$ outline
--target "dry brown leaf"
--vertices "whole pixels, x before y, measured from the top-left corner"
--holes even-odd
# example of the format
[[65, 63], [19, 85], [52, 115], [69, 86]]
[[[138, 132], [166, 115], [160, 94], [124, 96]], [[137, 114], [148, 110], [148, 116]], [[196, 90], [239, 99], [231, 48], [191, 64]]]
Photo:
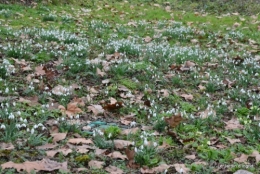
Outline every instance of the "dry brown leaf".
[[14, 149], [14, 147], [12, 143], [0, 143], [0, 149], [3, 150], [10, 150]]
[[226, 124], [225, 129], [228, 130], [239, 129], [243, 129], [244, 127], [244, 126], [240, 124], [238, 119], [234, 117], [235, 118], [233, 118], [227, 122], [223, 122]]
[[144, 39], [145, 42], [148, 43], [152, 41], [152, 38], [150, 36], [146, 36]]
[[107, 150], [108, 149], [95, 149], [95, 155], [98, 155], [96, 156], [104, 154]]
[[28, 62], [25, 61], [25, 59], [17, 60], [19, 59], [12, 58], [12, 60], [14, 60], [16, 64], [26, 66], [28, 65]]
[[58, 146], [58, 144], [47, 144], [49, 143], [45, 144], [41, 146], [37, 146], [36, 149], [46, 150], [47, 149], [52, 149]]
[[114, 144], [117, 149], [122, 149], [128, 146], [134, 144], [130, 141], [124, 140], [114, 140]]
[[104, 79], [106, 80], [102, 80], [102, 84], [106, 84], [110, 83], [110, 79]]
[[122, 154], [118, 151], [115, 151], [111, 153], [107, 155], [105, 155], [114, 159], [123, 159], [121, 160], [127, 159], [127, 156]]
[[164, 118], [166, 122], [171, 128], [175, 128], [176, 126], [180, 124], [183, 119], [180, 114], [178, 115], [174, 115], [170, 117], [166, 117]]
[[260, 160], [260, 155], [258, 151], [256, 150], [254, 150], [251, 155], [248, 156], [253, 157], [255, 157], [256, 161], [257, 164]]
[[236, 81], [234, 80], [235, 81], [230, 81], [230, 80], [226, 78], [227, 79], [225, 79], [222, 81], [224, 85], [225, 84], [228, 88], [231, 88], [235, 85]]
[[241, 156], [234, 159], [234, 161], [235, 161], [239, 163], [247, 163], [247, 160], [249, 156], [245, 154], [241, 154]]
[[84, 112], [78, 107], [78, 103], [76, 102], [72, 102], [67, 105], [67, 109], [63, 106], [61, 105], [58, 107], [61, 111], [62, 112], [68, 116], [69, 117], [71, 117], [79, 113], [80, 113]]
[[35, 66], [35, 75], [40, 76], [42, 76], [46, 74], [45, 70], [42, 69], [45, 67], [41, 66], [37, 66], [36, 68]]
[[84, 107], [85, 105], [84, 98], [75, 98], [77, 97], [73, 98], [72, 103], [77, 103], [78, 106], [80, 106]]
[[253, 173], [246, 170], [245, 170], [239, 169], [241, 170], [238, 170], [232, 174], [253, 174]]
[[141, 173], [146, 174], [161, 173], [165, 172], [167, 169], [171, 167], [171, 164], [170, 166], [166, 164], [160, 164], [159, 166], [149, 169], [148, 167], [147, 169], [141, 168], [140, 172], [141, 170]]
[[82, 144], [80, 143], [85, 144], [94, 144], [92, 140], [91, 139], [79, 138], [72, 138], [68, 140], [68, 143], [75, 144]]
[[132, 150], [128, 147], [125, 149], [125, 153], [126, 155], [128, 160], [130, 161], [134, 160], [135, 152], [136, 151]]
[[124, 172], [124, 171], [114, 166], [110, 166], [112, 165], [109, 166], [104, 169], [111, 174], [123, 174]]
[[225, 137], [231, 144], [238, 143], [242, 142], [239, 140], [241, 139], [233, 139], [226, 137]]
[[201, 90], [204, 91], [206, 88], [207, 87], [203, 86], [201, 84], [197, 87]]
[[66, 138], [67, 134], [68, 133], [52, 133], [51, 136], [53, 137], [53, 141], [54, 143], [62, 140]]
[[195, 155], [186, 155], [185, 158], [193, 160], [197, 158], [196, 157]]
[[96, 74], [101, 76], [102, 77], [106, 75], [106, 73], [101, 71], [99, 68], [97, 68], [96, 73]]
[[162, 93], [163, 97], [169, 97], [169, 90], [165, 89], [163, 89], [158, 92]]
[[99, 115], [104, 113], [104, 110], [102, 106], [100, 105], [90, 105], [92, 106], [88, 106], [88, 112], [92, 111], [95, 116]]
[[121, 133], [122, 135], [135, 134], [136, 133], [141, 129], [137, 127], [129, 129], [124, 129]]
[[38, 96], [33, 96], [31, 97], [26, 97], [22, 98], [21, 96], [18, 101], [19, 102], [26, 103], [30, 105], [30, 106], [34, 106], [39, 104], [38, 101]]
[[237, 28], [238, 27], [241, 25], [240, 23], [236, 22], [233, 24], [233, 27]]
[[183, 97], [186, 101], [190, 101], [193, 100], [193, 95], [189, 94], [183, 94], [179, 96]]
[[66, 156], [70, 153], [73, 152], [71, 149], [67, 148], [60, 148], [62, 149], [52, 150], [46, 151], [46, 155], [49, 157], [54, 157], [57, 153], [61, 152], [64, 156]]
[[99, 169], [103, 168], [104, 162], [103, 161], [99, 161], [91, 160], [91, 162], [90, 160], [88, 164], [90, 168], [94, 168]]
[[176, 171], [183, 174], [188, 173], [189, 173], [190, 169], [188, 168], [186, 168], [185, 164], [174, 164], [173, 166], [175, 167]]
[[4, 169], [9, 168], [15, 168], [18, 172], [27, 171], [25, 172], [30, 173], [33, 171], [39, 172], [40, 171], [50, 171], [59, 170], [59, 169], [64, 171], [68, 171], [67, 166], [67, 162], [59, 163], [55, 161], [53, 161], [49, 159], [43, 159], [40, 161], [32, 161], [34, 162], [27, 161], [23, 163], [14, 163], [11, 161], [3, 164], [0, 166]]
[[166, 12], [171, 12], [171, 6], [166, 6], [165, 9]]

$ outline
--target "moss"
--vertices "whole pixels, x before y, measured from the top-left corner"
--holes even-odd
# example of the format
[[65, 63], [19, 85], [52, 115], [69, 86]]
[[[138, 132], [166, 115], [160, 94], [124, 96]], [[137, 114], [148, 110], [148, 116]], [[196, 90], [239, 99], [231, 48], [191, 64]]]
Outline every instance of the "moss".
[[91, 158], [87, 155], [82, 155], [75, 158], [76, 163], [77, 162], [82, 163], [87, 163], [90, 159]]
[[130, 89], [134, 90], [137, 89], [137, 84], [130, 79], [124, 78], [126, 79], [120, 79], [120, 84], [125, 86]]

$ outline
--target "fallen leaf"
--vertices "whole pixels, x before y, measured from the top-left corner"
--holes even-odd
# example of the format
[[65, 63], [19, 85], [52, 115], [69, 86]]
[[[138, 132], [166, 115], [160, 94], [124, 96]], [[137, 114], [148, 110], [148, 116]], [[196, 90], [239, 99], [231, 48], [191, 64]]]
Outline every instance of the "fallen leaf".
[[260, 155], [258, 151], [254, 150], [251, 155], [248, 156], [253, 157], [255, 157], [256, 161], [257, 164], [260, 160]]
[[159, 173], [164, 173], [167, 169], [171, 167], [171, 165], [164, 164], [160, 164], [159, 166], [149, 169], [148, 167], [147, 169], [141, 168], [140, 172], [141, 170], [141, 173], [146, 174], [150, 173], [148, 174]]
[[54, 157], [57, 153], [61, 152], [64, 156], [66, 156], [70, 153], [73, 152], [71, 149], [63, 147], [63, 148], [58, 149], [56, 150], [52, 150], [46, 151], [47, 156], [52, 157]]
[[14, 149], [14, 147], [12, 143], [0, 143], [0, 149], [3, 150], [10, 150]]
[[72, 102], [67, 105], [67, 109], [63, 106], [61, 105], [58, 107], [61, 111], [62, 112], [68, 116], [69, 117], [71, 117], [79, 113], [80, 113], [84, 112], [78, 107], [78, 103], [76, 102]]
[[239, 163], [247, 163], [247, 160], [249, 156], [245, 154], [241, 154], [241, 156], [234, 159], [234, 161], [235, 161]]
[[115, 102], [117, 103], [109, 104], [105, 104], [103, 107], [103, 109], [110, 111], [116, 110], [122, 108], [123, 107], [123, 103], [121, 102]]
[[179, 96], [183, 97], [186, 101], [190, 100], [189, 101], [193, 100], [193, 95], [189, 94], [183, 94]]
[[92, 168], [100, 169], [104, 167], [103, 166], [105, 163], [102, 161], [98, 161], [92, 160], [88, 162], [89, 167]]
[[123, 148], [133, 144], [131, 141], [123, 140], [114, 140], [114, 142], [115, 148], [119, 149], [123, 149]]
[[53, 137], [53, 141], [54, 143], [62, 140], [66, 138], [67, 134], [68, 133], [54, 133], [50, 135]]
[[25, 172], [30, 173], [33, 171], [39, 172], [40, 171], [49, 171], [59, 170], [68, 171], [67, 166], [67, 162], [59, 163], [55, 161], [53, 161], [49, 159], [43, 159], [40, 161], [32, 161], [34, 162], [27, 161], [23, 163], [15, 163], [11, 161], [3, 164], [1, 165], [2, 169], [11, 168], [15, 168], [18, 172], [27, 171]]
[[36, 68], [35, 66], [35, 74], [38, 76], [42, 76], [46, 74], [45, 70], [42, 69], [45, 67], [41, 66], [37, 66]]
[[195, 155], [186, 155], [185, 158], [193, 160], [197, 158], [196, 157]]
[[121, 133], [122, 135], [135, 134], [136, 133], [141, 129], [137, 127], [129, 129], [124, 129]]
[[226, 137], [225, 137], [231, 144], [238, 143], [242, 142], [239, 140], [241, 139], [233, 139]]
[[92, 106], [88, 106], [88, 112], [92, 111], [95, 116], [99, 115], [104, 113], [104, 110], [102, 106], [100, 105], [90, 105]]
[[176, 126], [180, 124], [183, 119], [180, 114], [178, 115], [174, 115], [170, 117], [166, 117], [164, 118], [166, 122], [171, 128], [175, 128]]
[[166, 6], [165, 9], [166, 12], [171, 12], [171, 6]]
[[45, 144], [41, 146], [37, 146], [36, 149], [44, 150], [48, 149], [52, 149], [58, 146], [58, 144], [52, 144], [46, 143], [48, 144]]
[[124, 172], [124, 171], [114, 166], [110, 166], [112, 165], [109, 166], [104, 169], [111, 174], [123, 174]]
[[68, 140], [68, 143], [75, 144], [81, 144], [79, 143], [86, 144], [94, 144], [92, 140], [91, 139], [79, 138], [72, 138]]
[[105, 155], [114, 159], [123, 159], [121, 160], [127, 159], [127, 156], [122, 154], [118, 151], [115, 151], [111, 153], [107, 155]]
[[241, 170], [238, 170], [232, 174], [253, 174], [253, 173], [246, 170], [245, 170], [239, 169]]
[[177, 172], [185, 174], [185, 173], [189, 173], [190, 169], [188, 168], [186, 168], [185, 164], [176, 164], [172, 165], [174, 166]]
[[96, 73], [96, 74], [101, 76], [102, 77], [106, 75], [106, 73], [101, 71], [99, 68], [97, 68]]
[[148, 43], [152, 41], [152, 38], [150, 36], [146, 36], [144, 39], [145, 42]]
[[240, 124], [238, 119], [234, 117], [232, 119], [227, 122], [223, 122], [226, 124], [225, 129], [228, 130], [239, 129], [243, 129], [244, 127], [244, 126]]

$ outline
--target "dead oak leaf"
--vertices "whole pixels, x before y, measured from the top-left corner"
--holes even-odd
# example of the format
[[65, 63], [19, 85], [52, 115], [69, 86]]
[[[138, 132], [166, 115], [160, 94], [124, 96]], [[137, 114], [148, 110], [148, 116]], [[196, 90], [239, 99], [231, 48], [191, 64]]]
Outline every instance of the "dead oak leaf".
[[238, 143], [242, 142], [239, 140], [241, 139], [233, 139], [226, 137], [225, 137], [231, 144]]
[[54, 143], [62, 140], [66, 138], [67, 134], [68, 133], [52, 133], [51, 136], [53, 137], [53, 141]]
[[14, 147], [12, 143], [0, 143], [0, 149], [5, 150], [10, 150], [14, 149]]
[[121, 133], [122, 135], [135, 134], [136, 133], [141, 129], [137, 127], [129, 129], [124, 129]]
[[240, 124], [238, 119], [237, 118], [233, 118], [227, 122], [223, 122], [226, 124], [225, 129], [228, 130], [239, 129], [243, 129], [244, 127], [244, 126]]
[[152, 38], [150, 36], [146, 36], [144, 39], [144, 42], [148, 43], [152, 41]]
[[111, 174], [123, 174], [124, 172], [124, 171], [114, 166], [109, 166], [104, 169]]
[[245, 154], [241, 154], [241, 156], [234, 159], [234, 161], [235, 161], [239, 163], [247, 163], [247, 160], [249, 156]]
[[61, 105], [58, 107], [61, 111], [62, 112], [68, 116], [69, 117], [71, 117], [79, 113], [80, 113], [84, 112], [78, 107], [78, 103], [76, 102], [72, 102], [67, 105], [67, 109], [63, 106]]
[[161, 173], [165, 172], [167, 169], [171, 167], [171, 165], [164, 164], [160, 164], [159, 166], [149, 169], [148, 167], [147, 169], [141, 168], [140, 172], [141, 170], [141, 173], [146, 174]]
[[61, 152], [64, 156], [66, 156], [70, 153], [73, 152], [71, 149], [67, 148], [60, 148], [62, 149], [52, 150], [46, 151], [46, 155], [50, 157], [54, 157], [57, 153]]
[[45, 70], [43, 68], [45, 67], [41, 66], [36, 66], [35, 69], [35, 74], [38, 76], [42, 76], [46, 74]]
[[41, 146], [37, 146], [36, 149], [44, 150], [48, 149], [52, 149], [58, 146], [58, 144], [52, 144], [46, 143], [48, 144], [45, 144]]
[[260, 155], [258, 151], [254, 150], [251, 155], [248, 156], [253, 157], [255, 157], [256, 161], [257, 164], [260, 160]]
[[194, 155], [186, 155], [185, 158], [192, 160], [196, 159], [196, 156]]
[[114, 159], [123, 159], [121, 160], [127, 159], [127, 156], [122, 154], [118, 151], [115, 151], [111, 153], [107, 155], [105, 155]]
[[91, 139], [79, 138], [72, 138], [68, 140], [68, 143], [75, 144], [94, 144], [92, 140]]
[[114, 140], [114, 142], [115, 148], [120, 149], [122, 149], [128, 146], [133, 144], [133, 142], [125, 140]]
[[103, 168], [104, 163], [105, 162], [101, 161], [92, 160], [88, 162], [89, 167], [92, 168], [100, 169]]
[[67, 162], [59, 163], [55, 161], [48, 159], [43, 159], [40, 161], [32, 161], [34, 162], [27, 161], [23, 163], [15, 163], [11, 161], [3, 164], [0, 166], [4, 169], [9, 168], [15, 168], [18, 172], [27, 171], [25, 172], [30, 173], [33, 171], [37, 171], [35, 172], [42, 171], [48, 171], [61, 170], [68, 171], [67, 166]]
[[164, 118], [166, 123], [172, 128], [174, 128], [180, 124], [183, 119], [180, 114], [178, 115], [174, 115], [170, 117], [166, 117]]
[[106, 75], [106, 73], [101, 71], [99, 68], [97, 68], [96, 73], [98, 75], [102, 77]]
[[173, 166], [175, 167], [176, 171], [183, 174], [188, 173], [189, 173], [190, 169], [185, 166], [185, 164], [174, 164]]
[[183, 94], [179, 96], [183, 97], [186, 101], [190, 101], [193, 100], [193, 95], [189, 94]]
[[88, 112], [92, 111], [95, 116], [99, 115], [104, 113], [104, 110], [102, 106], [100, 105], [93, 105], [86, 107], [88, 108]]

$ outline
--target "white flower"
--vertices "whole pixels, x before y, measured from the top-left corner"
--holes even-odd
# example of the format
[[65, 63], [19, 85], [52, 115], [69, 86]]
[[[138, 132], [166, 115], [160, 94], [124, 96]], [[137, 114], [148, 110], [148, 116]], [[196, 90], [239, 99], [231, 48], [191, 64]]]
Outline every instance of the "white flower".
[[22, 127], [26, 127], [26, 124], [24, 123], [20, 126]]
[[148, 145], [148, 142], [146, 138], [144, 140], [144, 145]]
[[134, 150], [137, 154], [138, 150], [135, 146]]
[[14, 117], [13, 113], [10, 113], [8, 118], [10, 119], [14, 119]]
[[155, 141], [153, 144], [154, 148], [155, 147], [158, 145]]
[[134, 121], [130, 123], [130, 127], [135, 127], [136, 126], [136, 122]]
[[9, 88], [6, 88], [5, 91], [5, 93], [9, 93]]
[[184, 169], [180, 168], [180, 173], [183, 173], [183, 170]]
[[31, 134], [34, 134], [34, 128], [31, 129]]
[[110, 134], [109, 132], [108, 138], [111, 138], [112, 136], [111, 132]]
[[16, 124], [16, 128], [18, 129], [22, 126], [20, 124]]
[[2, 129], [5, 129], [7, 127], [3, 124], [2, 123], [0, 128]]

